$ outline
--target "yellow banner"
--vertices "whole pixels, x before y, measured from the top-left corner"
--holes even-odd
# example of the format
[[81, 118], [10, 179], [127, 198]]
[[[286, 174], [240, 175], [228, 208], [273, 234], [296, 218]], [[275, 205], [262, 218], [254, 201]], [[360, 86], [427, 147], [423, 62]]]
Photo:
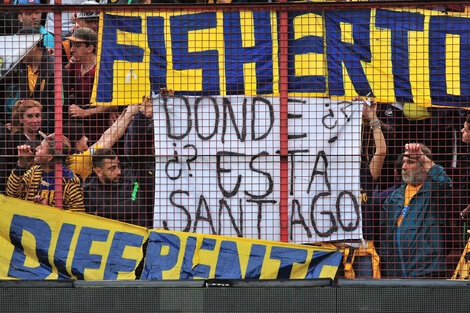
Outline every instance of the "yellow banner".
[[[86, 214], [66, 211], [0, 195], [0, 279], [76, 279], [95, 280], [144, 279], [279, 279], [334, 278], [343, 253], [334, 248], [325, 248], [242, 238], [195, 234], [157, 230], [149, 230], [136, 226]], [[139, 265], [144, 265], [142, 275], [136, 273]], [[145, 263], [142, 263], [145, 249], [146, 254]]]
[[76, 279], [97, 280], [136, 279], [135, 270], [143, 258], [142, 244], [148, 239], [148, 229], [82, 213], [75, 213], [37, 204], [0, 195], [1, 216], [0, 221], [0, 279], [20, 278], [25, 279]]

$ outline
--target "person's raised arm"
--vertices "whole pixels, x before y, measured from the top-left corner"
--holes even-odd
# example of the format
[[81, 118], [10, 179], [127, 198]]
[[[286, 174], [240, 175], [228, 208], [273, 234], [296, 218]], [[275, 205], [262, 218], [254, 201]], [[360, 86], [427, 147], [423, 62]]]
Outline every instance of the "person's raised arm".
[[372, 159], [369, 165], [370, 172], [374, 180], [378, 179], [380, 177], [383, 166], [385, 159], [387, 150], [386, 143], [381, 127], [381, 123], [377, 116], [377, 103], [372, 99], [369, 106], [364, 100], [363, 107], [363, 117], [368, 121], [373, 134], [374, 143], [375, 147], [375, 151]]
[[[127, 128], [131, 122], [135, 114], [139, 113], [139, 104], [131, 104], [124, 110], [118, 118], [103, 134], [100, 138], [94, 145], [98, 145], [104, 149], [111, 149], [115, 143], [119, 140], [126, 131]], [[143, 102], [145, 102], [147, 98], [145, 95], [143, 98]]]
[[144, 101], [140, 107], [140, 112], [134, 118], [131, 124], [128, 128], [125, 140], [125, 152], [128, 157], [134, 157], [138, 155], [147, 155], [152, 145], [151, 141], [153, 132], [149, 128], [152, 123], [153, 119], [153, 99], [149, 97]]
[[116, 108], [115, 106], [95, 106], [90, 108], [84, 109], [75, 104], [72, 104], [69, 108], [69, 113], [72, 118], [83, 118], [102, 113], [104, 113]]

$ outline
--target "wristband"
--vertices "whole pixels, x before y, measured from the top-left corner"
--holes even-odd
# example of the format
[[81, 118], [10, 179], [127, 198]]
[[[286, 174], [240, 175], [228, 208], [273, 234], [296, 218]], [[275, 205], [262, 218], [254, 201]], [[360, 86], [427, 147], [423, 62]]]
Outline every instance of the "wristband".
[[372, 129], [376, 128], [381, 129], [381, 124], [380, 120], [376, 120], [370, 123], [370, 128]]

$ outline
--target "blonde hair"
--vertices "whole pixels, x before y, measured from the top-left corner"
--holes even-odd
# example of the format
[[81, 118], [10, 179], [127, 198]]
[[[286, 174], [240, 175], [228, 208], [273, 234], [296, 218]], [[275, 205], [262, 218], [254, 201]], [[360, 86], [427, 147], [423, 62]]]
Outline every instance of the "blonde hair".
[[42, 106], [40, 102], [30, 99], [20, 99], [22, 100], [17, 100], [13, 106], [12, 110], [11, 127], [11, 133], [13, 134], [19, 132], [23, 132], [23, 125], [21, 125], [20, 121], [23, 117], [24, 114], [28, 109], [33, 108], [38, 108], [42, 113]]

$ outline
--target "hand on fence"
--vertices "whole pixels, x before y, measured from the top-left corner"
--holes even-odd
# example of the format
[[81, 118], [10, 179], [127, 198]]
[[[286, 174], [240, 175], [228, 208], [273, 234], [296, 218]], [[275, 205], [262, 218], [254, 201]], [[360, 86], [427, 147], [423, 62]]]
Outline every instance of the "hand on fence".
[[362, 97], [358, 96], [353, 98], [352, 97], [352, 101], [358, 101], [363, 102], [363, 118], [370, 122], [371, 123], [378, 120], [377, 113], [377, 102], [372, 98], [367, 98], [365, 101]]
[[370, 99], [370, 105], [368, 105], [364, 100], [363, 111], [363, 117], [369, 121], [369, 122], [373, 122], [378, 120], [377, 113], [377, 104], [374, 99]]
[[142, 112], [147, 118], [151, 118], [153, 115], [153, 101], [152, 97], [148, 96], [143, 96], [142, 100], [142, 104], [140, 106], [140, 112]]
[[87, 110], [81, 108], [77, 105], [74, 104], [69, 107], [69, 113], [71, 117], [76, 118], [83, 118], [88, 116], [88, 114]]
[[[139, 112], [140, 106], [138, 103], [134, 103], [134, 104], [129, 105], [126, 110], [126, 114], [131, 114], [129, 115], [133, 116]], [[145, 98], [144, 96], [143, 98]]]
[[18, 154], [18, 165], [23, 168], [29, 167], [31, 164], [33, 160], [33, 155], [34, 157], [35, 153], [31, 147], [32, 146], [26, 145], [19, 145], [21, 146], [17, 146]]
[[469, 217], [470, 213], [470, 203], [462, 212], [461, 210], [460, 217], [463, 219], [465, 219]]
[[162, 88], [160, 90], [160, 95], [163, 96], [172, 96], [174, 95], [174, 91], [172, 89]]

